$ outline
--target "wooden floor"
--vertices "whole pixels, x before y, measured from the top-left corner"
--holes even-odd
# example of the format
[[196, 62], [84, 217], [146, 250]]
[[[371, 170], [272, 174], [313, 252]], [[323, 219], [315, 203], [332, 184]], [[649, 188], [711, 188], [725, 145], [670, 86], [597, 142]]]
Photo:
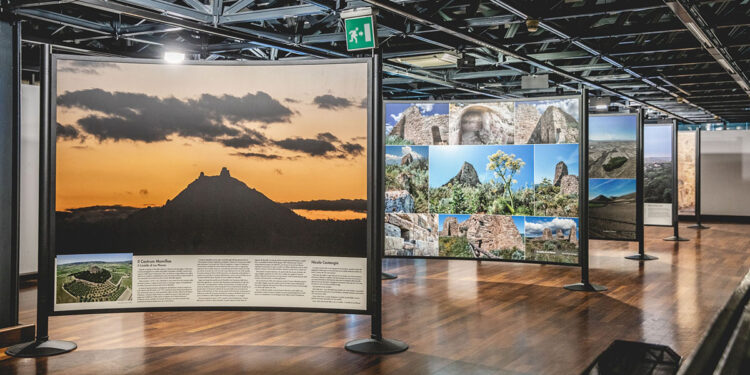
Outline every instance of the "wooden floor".
[[[405, 353], [381, 357], [350, 354], [342, 348], [347, 340], [369, 336], [369, 317], [323, 314], [251, 312], [134, 313], [53, 317], [50, 321], [52, 338], [76, 341], [80, 348], [73, 353], [45, 359], [15, 359], [0, 355], [0, 374], [146, 374], [254, 373], [263, 374], [577, 374], [616, 338], [669, 345], [684, 357], [692, 351], [711, 320], [750, 266], [750, 225], [717, 224], [702, 232], [684, 228], [681, 233], [692, 241], [679, 243], [661, 241], [671, 229], [647, 227], [647, 252], [661, 259], [644, 263], [622, 259], [636, 250], [635, 244], [592, 241], [592, 280], [610, 288], [604, 293], [569, 292], [560, 286], [578, 281], [580, 268], [485, 262], [387, 259], [384, 269], [399, 276], [397, 280], [383, 281], [385, 336], [407, 341], [411, 348]], [[35, 288], [23, 289], [21, 322], [34, 322]]]

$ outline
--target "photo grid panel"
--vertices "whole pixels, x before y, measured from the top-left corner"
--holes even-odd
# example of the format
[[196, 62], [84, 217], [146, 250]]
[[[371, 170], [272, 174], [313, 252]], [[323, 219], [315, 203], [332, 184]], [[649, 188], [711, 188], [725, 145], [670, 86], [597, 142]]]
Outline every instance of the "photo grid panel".
[[444, 103], [385, 103], [386, 159], [386, 233], [385, 255], [569, 263], [578, 263], [578, 171], [579, 99], [571, 99], [518, 102]]
[[637, 208], [636, 186], [637, 144], [636, 145], [638, 117], [634, 115], [614, 115], [612, 116], [590, 116], [589, 121], [589, 195], [588, 199], [589, 219], [589, 234], [591, 239], [612, 240], [637, 240], [636, 222]]

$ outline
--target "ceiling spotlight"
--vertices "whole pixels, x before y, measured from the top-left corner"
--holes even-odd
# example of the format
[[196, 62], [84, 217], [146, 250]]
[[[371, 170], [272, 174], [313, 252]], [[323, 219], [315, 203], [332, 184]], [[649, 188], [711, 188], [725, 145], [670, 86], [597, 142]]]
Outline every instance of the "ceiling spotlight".
[[530, 18], [529, 17], [526, 21], [527, 30], [531, 33], [535, 32], [538, 30], [539, 26], [539, 20]]
[[169, 63], [173, 63], [175, 64], [183, 62], [185, 59], [185, 54], [180, 52], [168, 51], [164, 53], [164, 60]]

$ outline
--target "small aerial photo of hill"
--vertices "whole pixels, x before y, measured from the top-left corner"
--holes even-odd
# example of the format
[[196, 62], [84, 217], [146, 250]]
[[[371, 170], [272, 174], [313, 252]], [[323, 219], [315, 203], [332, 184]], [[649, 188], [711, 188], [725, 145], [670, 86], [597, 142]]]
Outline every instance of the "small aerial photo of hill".
[[533, 101], [521, 101], [515, 102], [515, 127], [514, 144], [540, 144], [575, 143], [579, 142], [580, 124], [580, 116], [579, 99], [575, 98], [564, 99]]
[[644, 203], [672, 203], [673, 186], [672, 145], [672, 125], [649, 125], [644, 128]]
[[450, 103], [449, 132], [448, 144], [453, 145], [508, 144], [513, 144], [515, 131], [514, 120], [514, 102], [497, 102], [495, 103], [478, 103], [474, 104], [464, 103]]
[[386, 185], [385, 213], [397, 212], [408, 213], [429, 213], [428, 192], [428, 170], [429, 164], [428, 160], [429, 154], [429, 146], [386, 146], [386, 153], [385, 158], [386, 168], [385, 187]]
[[589, 234], [592, 239], [615, 239], [636, 240], [636, 179], [590, 179], [588, 204], [589, 208]]
[[637, 150], [636, 140], [637, 130], [637, 116], [591, 116], [589, 120], [589, 178], [623, 178], [632, 179], [636, 178]]
[[478, 215], [455, 214], [453, 215], [439, 215], [439, 244], [440, 256], [447, 257], [521, 260], [525, 259], [524, 216]]
[[385, 103], [385, 121], [386, 145], [435, 145], [448, 144], [449, 103]]
[[71, 303], [128, 301], [132, 301], [132, 253], [115, 253], [113, 254], [91, 254], [57, 255], [56, 260], [56, 304]]
[[525, 218], [526, 259], [534, 261], [545, 262], [570, 263], [578, 263], [578, 247], [579, 239], [577, 218], [551, 217], [526, 217]]
[[469, 145], [467, 146], [434, 146], [430, 148], [429, 173], [429, 197], [431, 213], [456, 214], [532, 215], [534, 195], [534, 145], [512, 145], [490, 146]]

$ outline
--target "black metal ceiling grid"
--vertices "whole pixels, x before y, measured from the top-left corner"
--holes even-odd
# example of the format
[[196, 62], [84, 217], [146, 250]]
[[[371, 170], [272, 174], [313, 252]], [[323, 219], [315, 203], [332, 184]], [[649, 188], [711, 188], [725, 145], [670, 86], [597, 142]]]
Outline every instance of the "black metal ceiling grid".
[[[378, 34], [386, 61], [384, 87], [387, 99], [515, 97], [571, 93], [583, 82], [620, 103], [641, 102], [693, 122], [750, 120], [750, 89], [744, 90], [741, 81], [746, 80], [750, 69], [750, 0], [349, 0], [55, 0], [12, 0], [2, 6], [25, 20], [24, 39], [30, 43], [49, 42], [59, 51], [160, 58], [166, 50], [179, 49], [198, 59], [282, 59], [308, 56], [347, 57], [343, 24], [339, 16], [342, 9], [369, 6], [378, 8]], [[476, 66], [421, 68], [397, 60], [411, 56], [454, 51], [474, 59]], [[720, 57], [705, 45], [674, 8], [675, 2], [702, 19], [698, 22], [722, 52]], [[521, 89], [521, 76], [549, 72], [549, 89]], [[539, 20], [538, 30], [530, 32], [525, 20]], [[718, 61], [723, 55], [732, 67]], [[29, 70], [33, 70], [33, 61], [28, 62]]]

